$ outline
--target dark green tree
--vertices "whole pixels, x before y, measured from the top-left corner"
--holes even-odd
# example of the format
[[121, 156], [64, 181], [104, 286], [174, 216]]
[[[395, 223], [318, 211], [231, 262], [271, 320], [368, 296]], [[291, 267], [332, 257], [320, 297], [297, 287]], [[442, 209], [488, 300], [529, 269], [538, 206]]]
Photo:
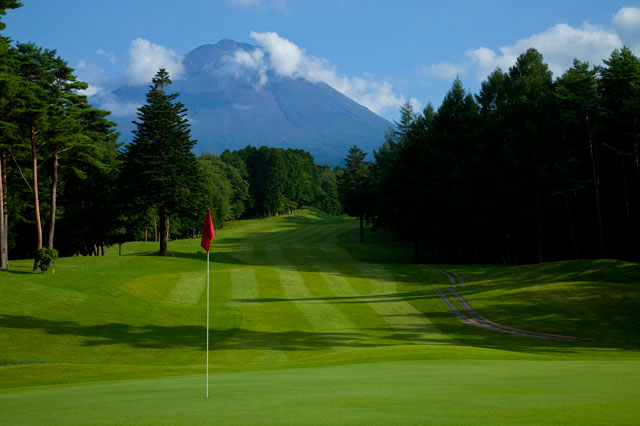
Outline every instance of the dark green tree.
[[[19, 138], [18, 126], [13, 116], [13, 112], [20, 85], [15, 73], [16, 65], [14, 51], [10, 48], [8, 40], [0, 36], [0, 270], [6, 270], [8, 266], [8, 211], [7, 200], [8, 196], [7, 179], [7, 160], [9, 156], [9, 149]], [[4, 14], [4, 9], [0, 9], [0, 14]], [[0, 28], [4, 28], [4, 24], [0, 23]]]
[[[602, 206], [599, 149], [598, 133], [599, 109], [600, 102], [598, 91], [597, 68], [591, 68], [588, 63], [574, 59], [572, 67], [568, 70], [556, 81], [555, 94], [558, 101], [558, 109], [561, 135], [565, 142], [566, 148], [563, 154], [565, 158], [570, 157], [575, 158], [582, 163], [584, 157], [583, 152], [588, 152], [588, 160], [595, 204], [595, 215], [597, 224], [599, 253], [600, 257], [605, 256]], [[576, 244], [576, 257], [578, 257]]]
[[[19, 82], [16, 75], [15, 51], [10, 46], [10, 40], [0, 35], [0, 270], [8, 270], [8, 217], [7, 194], [7, 169], [8, 149], [20, 137], [17, 135], [18, 129], [12, 113], [19, 92]], [[22, 2], [15, 0], [0, 0], [0, 18], [6, 14], [7, 9], [14, 9], [22, 6]], [[0, 20], [0, 31], [5, 29], [6, 25]]]
[[334, 215], [342, 214], [342, 207], [339, 201], [339, 197], [337, 189], [336, 172], [331, 169], [329, 165], [326, 164], [321, 166], [317, 164], [318, 184], [315, 189], [314, 206], [327, 213]]
[[362, 243], [364, 240], [364, 221], [370, 211], [372, 196], [370, 176], [370, 166], [368, 162], [364, 161], [366, 154], [358, 147], [354, 145], [345, 159], [345, 167], [342, 172], [337, 177], [338, 191], [344, 210], [348, 215], [358, 217], [360, 222], [360, 233], [359, 238]]
[[150, 206], [158, 209], [160, 242], [159, 256], [169, 255], [167, 247], [168, 240], [167, 225], [169, 216], [174, 215], [193, 220], [197, 218], [200, 206], [201, 185], [199, 180], [198, 163], [192, 151], [195, 141], [191, 139], [189, 123], [186, 118], [186, 107], [176, 100], [179, 94], [166, 92], [167, 86], [171, 84], [168, 72], [164, 69], [160, 69], [153, 79], [146, 97], [146, 104], [139, 108], [133, 140], [125, 149], [121, 177], [122, 186], [131, 206], [144, 211]]
[[249, 179], [246, 165], [238, 153], [225, 150], [220, 158], [225, 164], [225, 172], [227, 179], [230, 183], [233, 191], [231, 196], [230, 205], [232, 218], [237, 219], [242, 218], [250, 203], [249, 186]]
[[519, 218], [530, 222], [536, 233], [532, 236], [524, 236], [528, 239], [532, 237], [533, 242], [537, 248], [537, 261], [544, 262], [544, 224], [546, 195], [552, 191], [554, 158], [554, 145], [555, 101], [553, 90], [552, 73], [544, 62], [542, 56], [537, 50], [531, 48], [517, 58], [515, 65], [510, 68], [505, 82], [508, 108], [506, 116], [505, 149], [509, 152], [512, 162], [506, 166], [507, 178], [514, 187], [510, 192], [519, 211]]
[[200, 155], [198, 160], [203, 184], [208, 207], [211, 208], [212, 220], [215, 227], [222, 227], [225, 221], [234, 219], [232, 209], [233, 188], [231, 183], [227, 177], [226, 169], [230, 167], [217, 156], [209, 153]]
[[640, 253], [640, 245], [636, 243], [640, 235], [640, 229], [638, 225], [640, 214], [640, 61], [628, 47], [614, 50], [599, 71], [599, 93], [601, 97], [601, 108], [603, 119], [603, 130], [600, 137], [603, 145], [610, 150], [613, 164], [610, 166], [618, 184], [609, 186], [608, 190], [618, 194], [610, 203], [616, 205], [618, 211], [623, 212], [617, 214], [613, 222], [619, 224], [616, 228], [621, 237], [607, 247], [627, 247], [614, 255], [623, 256], [630, 251], [636, 258]]

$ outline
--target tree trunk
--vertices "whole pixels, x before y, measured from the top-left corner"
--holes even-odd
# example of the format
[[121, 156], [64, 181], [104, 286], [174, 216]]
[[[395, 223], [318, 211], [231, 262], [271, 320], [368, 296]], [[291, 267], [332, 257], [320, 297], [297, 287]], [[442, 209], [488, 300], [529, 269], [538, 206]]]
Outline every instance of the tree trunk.
[[168, 240], [167, 236], [168, 234], [166, 228], [167, 222], [166, 209], [164, 205], [160, 205], [158, 213], [159, 213], [159, 233], [160, 243], [159, 256], [168, 256]]
[[543, 249], [543, 243], [542, 220], [542, 203], [539, 191], [536, 195], [536, 234], [538, 253], [538, 262], [540, 263], [544, 262]]
[[158, 221], [154, 220], [154, 242], [158, 242], [159, 241], [158, 236], [157, 222]]
[[53, 157], [53, 178], [51, 190], [51, 207], [50, 220], [48, 240], [48, 248], [54, 248], [54, 236], [56, 215], [57, 201], [57, 193], [58, 177], [59, 163], [58, 154], [54, 152]]
[[147, 242], [148, 240], [148, 232], [147, 227], [145, 224], [144, 233], [144, 241]]
[[600, 256], [601, 258], [605, 258], [604, 241], [601, 207], [600, 186], [598, 163], [593, 140], [590, 130], [589, 119], [588, 114], [585, 119], [587, 127], [587, 133], [592, 170], [596, 205], [596, 212], [598, 224]]
[[626, 172], [625, 161], [624, 157], [620, 157], [622, 175], [623, 183], [623, 190], [624, 196], [625, 208], [627, 227], [627, 236], [629, 240], [629, 248], [631, 253], [635, 253], [635, 247], [632, 230], [630, 209], [628, 189]]
[[168, 216], [166, 219], [166, 235], [167, 241], [170, 241], [170, 219]]
[[[40, 210], [38, 186], [38, 172], [37, 168], [38, 164], [37, 153], [37, 137], [38, 133], [32, 126], [30, 138], [33, 174], [33, 184], [32, 188], [34, 200], [34, 204], [36, 228], [36, 251], [42, 248], [43, 244], [42, 226], [40, 214]], [[39, 272], [41, 269], [40, 263], [36, 260], [33, 267], [33, 272]]]
[[564, 199], [565, 197], [565, 204], [567, 212], [569, 223], [569, 229], [574, 253], [574, 257], [577, 261], [578, 257], [578, 251], [576, 239], [570, 207], [568, 196], [565, 194]]
[[6, 189], [6, 150], [1, 150], [0, 153], [0, 270], [8, 270], [8, 238], [7, 221], [5, 221], [6, 209], [5, 201], [6, 197], [5, 193]]
[[364, 219], [362, 215], [360, 217], [360, 242], [364, 242]]

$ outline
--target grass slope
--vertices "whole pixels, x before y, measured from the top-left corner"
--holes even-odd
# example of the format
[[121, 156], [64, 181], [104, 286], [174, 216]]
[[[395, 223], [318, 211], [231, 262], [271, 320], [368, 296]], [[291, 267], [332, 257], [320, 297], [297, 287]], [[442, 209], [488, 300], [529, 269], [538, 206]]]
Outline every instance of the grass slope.
[[211, 332], [211, 397], [204, 401], [205, 257], [196, 239], [170, 242], [171, 258], [154, 257], [155, 243], [127, 243], [120, 258], [113, 249], [109, 256], [59, 259], [55, 274], [31, 274], [29, 260], [11, 262], [11, 272], [0, 274], [0, 424], [200, 423], [287, 424], [366, 423], [442, 424], [639, 423], [640, 345], [620, 342], [640, 342], [640, 272], [637, 264], [614, 261], [579, 261], [517, 267], [443, 265], [463, 276], [468, 286], [458, 290], [483, 316], [514, 327], [607, 341], [593, 342], [561, 342], [515, 336], [478, 329], [458, 322], [433, 291], [450, 286], [446, 276], [421, 266], [403, 263], [403, 247], [384, 243], [383, 234], [371, 234], [371, 244], [353, 244], [348, 234], [357, 228], [356, 221], [305, 209], [294, 216], [236, 222], [218, 231], [212, 247]]

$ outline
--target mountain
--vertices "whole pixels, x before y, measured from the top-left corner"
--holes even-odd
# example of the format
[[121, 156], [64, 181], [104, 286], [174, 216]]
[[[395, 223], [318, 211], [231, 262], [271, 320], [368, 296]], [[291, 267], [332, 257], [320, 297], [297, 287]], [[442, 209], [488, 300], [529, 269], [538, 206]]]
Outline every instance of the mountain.
[[[223, 40], [213, 45], [203, 45], [188, 53], [183, 60], [184, 72], [179, 79], [175, 79], [170, 89], [180, 93], [179, 101], [186, 106], [193, 136], [198, 142], [195, 148], [196, 155], [203, 152], [220, 153], [226, 149], [234, 150], [243, 148], [248, 145], [259, 146], [263, 145], [285, 148], [298, 148], [311, 152], [316, 162], [334, 165], [342, 162], [350, 147], [356, 144], [366, 152], [370, 153], [384, 142], [384, 132], [393, 124], [324, 83], [314, 83], [301, 78], [282, 77], [269, 70], [241, 67], [232, 59], [237, 52], [254, 52], [259, 47], [228, 40]], [[144, 103], [148, 85], [136, 86], [125, 86], [113, 92], [119, 102]], [[120, 118], [118, 127], [124, 141], [131, 141], [132, 120], [136, 118], [132, 115]]]

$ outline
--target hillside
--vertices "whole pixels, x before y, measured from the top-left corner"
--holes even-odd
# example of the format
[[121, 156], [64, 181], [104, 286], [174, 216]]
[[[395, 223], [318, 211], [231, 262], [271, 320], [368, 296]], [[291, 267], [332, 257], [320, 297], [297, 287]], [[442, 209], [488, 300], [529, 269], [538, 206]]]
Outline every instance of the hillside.
[[[197, 153], [207, 152], [220, 153], [226, 149], [234, 150], [243, 148], [249, 145], [258, 146], [262, 145], [285, 148], [299, 148], [310, 152], [318, 163], [327, 163], [334, 165], [342, 162], [350, 147], [356, 144], [369, 154], [383, 143], [385, 132], [392, 124], [324, 83], [313, 83], [301, 78], [281, 77], [267, 71], [267, 84], [260, 84], [258, 77], [251, 72], [237, 67], [230, 58], [237, 52], [251, 52], [258, 47], [229, 40], [223, 40], [215, 44], [201, 46], [186, 54], [183, 61], [185, 69], [184, 75], [179, 79], [175, 79], [171, 89], [180, 93], [180, 100], [187, 107], [193, 137], [199, 141], [195, 149]], [[113, 93], [120, 102], [143, 103], [147, 85], [122, 87]], [[116, 117], [124, 141], [130, 141], [133, 116]]]

